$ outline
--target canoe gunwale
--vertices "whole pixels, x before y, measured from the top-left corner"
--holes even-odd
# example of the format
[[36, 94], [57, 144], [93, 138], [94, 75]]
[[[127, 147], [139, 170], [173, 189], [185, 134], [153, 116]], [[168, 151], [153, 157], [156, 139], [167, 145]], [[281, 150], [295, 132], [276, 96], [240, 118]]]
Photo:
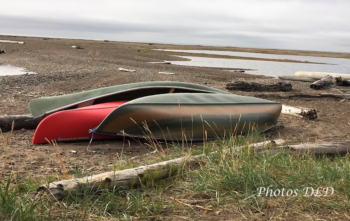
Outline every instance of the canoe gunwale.
[[[46, 116], [58, 111], [63, 110], [67, 108], [72, 107], [81, 103], [106, 97], [113, 95], [121, 94], [122, 93], [134, 91], [144, 89], [164, 88], [171, 89], [173, 88], [178, 89], [182, 89], [196, 91], [206, 93], [221, 94], [221, 93], [213, 91], [207, 90], [195, 89], [187, 87], [175, 86], [147, 86], [145, 87], [141, 87], [123, 90], [106, 94], [100, 95], [102, 96], [97, 96], [93, 98], [82, 100], [81, 100], [78, 102], [72, 103], [68, 105], [57, 108], [49, 111], [50, 112], [45, 112], [40, 115], [36, 116], [33, 116], [34, 119], [41, 119], [46, 117]], [[154, 95], [149, 95], [152, 96]]]

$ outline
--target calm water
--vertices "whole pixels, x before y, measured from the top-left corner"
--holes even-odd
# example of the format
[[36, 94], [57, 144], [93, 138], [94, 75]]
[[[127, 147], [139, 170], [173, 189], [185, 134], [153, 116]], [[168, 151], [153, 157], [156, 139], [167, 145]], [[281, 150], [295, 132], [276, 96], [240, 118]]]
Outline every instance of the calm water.
[[17, 75], [22, 75], [27, 73], [30, 74], [35, 74], [37, 73], [31, 72], [29, 72], [22, 68], [17, 67], [9, 65], [0, 65], [0, 76]]
[[321, 63], [328, 63], [326, 64], [309, 64], [285, 62], [262, 61], [252, 60], [232, 59], [210, 58], [185, 56], [178, 56], [184, 58], [191, 59], [191, 61], [173, 61], [170, 63], [177, 65], [194, 66], [227, 68], [252, 69], [254, 70], [245, 72], [249, 73], [276, 77], [282, 75], [294, 75], [295, 72], [300, 71], [326, 72], [350, 74], [350, 59], [305, 56], [283, 55], [252, 53], [240, 52], [218, 51], [196, 50], [163, 50], [166, 51], [193, 53], [213, 54], [220, 55], [224, 55], [259, 58], [278, 59], [283, 59], [314, 62]]

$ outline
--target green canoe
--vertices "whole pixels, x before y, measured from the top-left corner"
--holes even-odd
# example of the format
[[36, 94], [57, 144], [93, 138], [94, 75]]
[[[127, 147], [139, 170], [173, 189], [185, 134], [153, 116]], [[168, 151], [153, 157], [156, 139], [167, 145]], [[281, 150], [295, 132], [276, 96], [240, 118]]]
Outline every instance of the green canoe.
[[163, 81], [155, 81], [153, 82], [145, 82], [126, 84], [96, 89], [72, 94], [57, 96], [40, 98], [31, 100], [29, 104], [29, 108], [32, 115], [35, 119], [41, 119], [55, 112], [63, 110], [76, 108], [90, 105], [115, 101], [131, 100], [146, 96], [169, 93], [210, 93], [229, 94], [229, 92], [201, 85], [183, 82]]
[[282, 104], [257, 98], [229, 94], [181, 93], [176, 94], [163, 94], [144, 97], [132, 100], [118, 107], [112, 112], [95, 128], [90, 131], [95, 134], [121, 136], [125, 135], [138, 138], [151, 137], [156, 139], [169, 140], [197, 140], [221, 138], [228, 135], [245, 133], [253, 129], [260, 132], [267, 130], [275, 125], [281, 112]]

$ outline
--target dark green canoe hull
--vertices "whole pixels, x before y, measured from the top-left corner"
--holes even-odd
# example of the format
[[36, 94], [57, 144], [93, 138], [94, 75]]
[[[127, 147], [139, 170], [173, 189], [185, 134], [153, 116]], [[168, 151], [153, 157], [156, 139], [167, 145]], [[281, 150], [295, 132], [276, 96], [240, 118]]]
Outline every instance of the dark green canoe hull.
[[128, 136], [141, 138], [150, 137], [157, 139], [168, 140], [197, 140], [221, 138], [234, 134], [246, 133], [253, 130], [260, 132], [264, 131], [272, 127], [276, 123], [281, 112], [282, 105], [274, 102], [256, 98], [224, 94], [193, 94], [181, 93], [179, 94], [169, 94], [150, 96], [134, 100], [124, 104], [116, 109], [106, 117], [99, 126], [94, 129], [94, 133], [103, 135]]
[[183, 82], [165, 81], [153, 81], [151, 82], [144, 82], [119, 85], [86, 91], [77, 93], [58, 96], [46, 97], [34, 99], [30, 101], [29, 106], [30, 111], [33, 117], [37, 119], [41, 119], [50, 114], [63, 110], [77, 108], [89, 105], [117, 101], [131, 100], [146, 96], [168, 93], [172, 90], [171, 93], [181, 93], [185, 92], [192, 93], [212, 93], [229, 94], [229, 92], [201, 85]]

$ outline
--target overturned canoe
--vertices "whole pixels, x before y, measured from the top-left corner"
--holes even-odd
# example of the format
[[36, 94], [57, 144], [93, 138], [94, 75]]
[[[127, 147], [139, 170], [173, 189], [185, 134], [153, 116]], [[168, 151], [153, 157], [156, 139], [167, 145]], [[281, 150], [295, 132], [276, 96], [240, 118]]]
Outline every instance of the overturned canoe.
[[29, 108], [34, 119], [42, 119], [51, 114], [63, 110], [72, 109], [103, 103], [115, 101], [131, 100], [152, 95], [170, 93], [214, 93], [229, 94], [229, 92], [201, 85], [183, 82], [163, 81], [157, 81], [153, 82], [144, 82], [119, 85], [97, 89], [71, 94], [58, 96], [38, 98], [30, 101]]
[[164, 94], [144, 97], [130, 101], [118, 107], [112, 112], [95, 128], [90, 132], [101, 135], [121, 136], [125, 135], [133, 137], [142, 138], [149, 137], [164, 140], [197, 140], [221, 138], [228, 135], [246, 133], [252, 130], [260, 132], [267, 130], [275, 124], [281, 112], [282, 105], [271, 101], [250, 97], [227, 94], [180, 93], [176, 94]]
[[[91, 138], [91, 134], [89, 133], [89, 129], [97, 125], [110, 113], [116, 108], [125, 103], [127, 101], [119, 101], [115, 102], [112, 102], [95, 105], [90, 106], [71, 110], [67, 110], [54, 113], [47, 117], [42, 120], [36, 129], [33, 137], [32, 144], [47, 143], [47, 140], [66, 141], [75, 141], [88, 140]], [[95, 135], [94, 139], [113, 139], [117, 137], [99, 135]]]

